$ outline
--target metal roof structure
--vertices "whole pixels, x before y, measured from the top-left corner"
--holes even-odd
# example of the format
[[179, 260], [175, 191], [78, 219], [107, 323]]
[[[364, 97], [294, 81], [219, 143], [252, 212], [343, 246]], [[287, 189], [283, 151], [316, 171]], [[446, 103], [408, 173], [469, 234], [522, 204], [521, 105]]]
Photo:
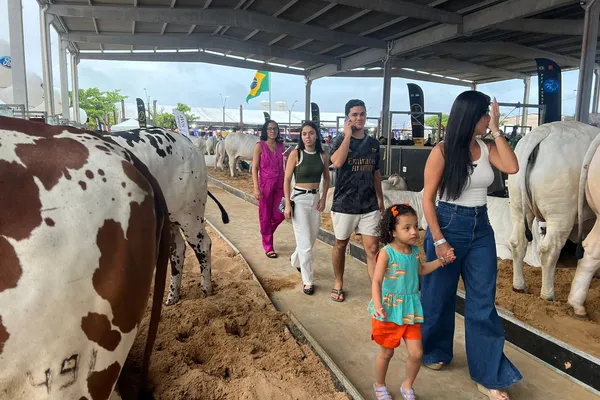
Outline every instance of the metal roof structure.
[[261, 0], [37, 0], [55, 18], [53, 25], [79, 59], [139, 61], [200, 62], [308, 76], [310, 80], [328, 76], [383, 77], [383, 61], [388, 55], [393, 56], [392, 76], [467, 86], [509, 79], [523, 79], [536, 73], [535, 58], [551, 58], [565, 70], [579, 68], [585, 12], [578, 0]]

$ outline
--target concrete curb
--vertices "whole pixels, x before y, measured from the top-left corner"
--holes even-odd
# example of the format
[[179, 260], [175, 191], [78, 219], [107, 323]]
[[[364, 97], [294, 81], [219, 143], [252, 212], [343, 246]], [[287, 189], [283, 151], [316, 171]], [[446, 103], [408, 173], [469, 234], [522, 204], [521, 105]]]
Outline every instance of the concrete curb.
[[[505, 331], [506, 343], [521, 352], [541, 362], [545, 366], [595, 394], [600, 395], [600, 380], [596, 377], [600, 376], [600, 359], [576, 349], [564, 342], [552, 337], [513, 317], [508, 311], [498, 308], [498, 314], [502, 320]], [[257, 201], [252, 197], [237, 189], [214, 178], [208, 176], [209, 182], [236, 196], [257, 206]], [[350, 242], [347, 253], [359, 261], [366, 263], [366, 254], [363, 247]], [[330, 246], [335, 244], [335, 235], [321, 227], [317, 238], [322, 242]], [[456, 297], [458, 314], [464, 317], [465, 297], [464, 292], [458, 291]]]
[[[364, 400], [364, 398], [356, 388], [334, 362], [325, 351], [303, 326], [295, 316], [289, 310], [287, 314], [292, 324], [286, 330], [294, 337], [297, 342], [308, 345], [319, 358], [330, 373], [336, 390], [344, 393], [349, 396], [352, 400]], [[233, 249], [235, 253], [234, 257], [240, 255], [244, 264], [250, 272], [254, 280], [259, 286], [262, 293], [267, 300], [274, 311], [278, 311], [261, 284], [253, 270], [237, 247], [210, 221], [207, 218], [206, 221], [212, 230]]]

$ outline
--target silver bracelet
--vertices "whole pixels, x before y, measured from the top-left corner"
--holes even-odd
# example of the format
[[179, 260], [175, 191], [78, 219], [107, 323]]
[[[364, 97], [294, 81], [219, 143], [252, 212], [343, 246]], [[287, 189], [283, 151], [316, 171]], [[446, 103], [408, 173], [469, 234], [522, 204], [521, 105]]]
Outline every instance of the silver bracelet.
[[435, 242], [434, 243], [434, 247], [437, 247], [445, 243], [447, 243], [446, 239], [444, 238], [443, 238]]

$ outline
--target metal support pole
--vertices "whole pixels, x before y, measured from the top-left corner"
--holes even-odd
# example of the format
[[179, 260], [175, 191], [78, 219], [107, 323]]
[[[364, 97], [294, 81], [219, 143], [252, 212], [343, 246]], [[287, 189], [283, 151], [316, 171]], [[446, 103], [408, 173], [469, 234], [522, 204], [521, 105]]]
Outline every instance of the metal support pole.
[[12, 73], [13, 101], [14, 104], [23, 104], [26, 112], [28, 111], [28, 102], [26, 72], [26, 66], [24, 48], [23, 18], [22, 11], [22, 0], [8, 0], [7, 6], [8, 10], [9, 37], [10, 43], [12, 65], [11, 66]]
[[527, 126], [528, 122], [528, 108], [524, 105], [527, 105], [529, 101], [531, 85], [531, 77], [529, 77], [523, 80], [524, 84], [524, 93], [523, 104], [524, 106], [522, 111], [521, 126], [522, 126], [521, 130], [521, 134], [524, 135], [526, 134], [526, 130], [525, 126]]
[[305, 81], [305, 120], [308, 121], [311, 119], [311, 88], [312, 82], [306, 74]]
[[80, 123], [79, 118], [79, 99], [78, 74], [77, 70], [78, 58], [76, 54], [71, 54], [71, 68], [72, 90], [72, 94], [74, 114], [74, 118], [76, 123]]
[[590, 101], [594, 66], [595, 64], [596, 50], [598, 35], [600, 12], [600, 0], [589, 0], [585, 6], [585, 17], [579, 78], [577, 96], [576, 112], [575, 116], [577, 121], [585, 123], [589, 122]]
[[477, 89], [477, 83], [475, 82], [474, 81], [471, 85], [471, 89], [474, 91], [478, 90]]
[[50, 116], [54, 116], [53, 85], [51, 66], [50, 37], [48, 26], [47, 10], [48, 6], [46, 5], [40, 9], [40, 24], [41, 42], [42, 58], [44, 93], [44, 100], [46, 113]]
[[392, 58], [389, 53], [384, 63], [383, 86], [382, 116], [381, 125], [382, 131], [380, 135], [387, 137], [386, 158], [386, 175], [390, 175], [391, 171], [391, 149], [390, 108], [392, 73]]
[[592, 112], [594, 113], [598, 113], [599, 109], [600, 95], [600, 70], [596, 69], [594, 72], [595, 78], [595, 82], [593, 98]]
[[[61, 91], [62, 113], [63, 119], [70, 120], [69, 105], [68, 82], [67, 57], [67, 52], [68, 42], [61, 40], [60, 43], [59, 57], [59, 61], [60, 83]], [[78, 111], [75, 109], [74, 113]]]

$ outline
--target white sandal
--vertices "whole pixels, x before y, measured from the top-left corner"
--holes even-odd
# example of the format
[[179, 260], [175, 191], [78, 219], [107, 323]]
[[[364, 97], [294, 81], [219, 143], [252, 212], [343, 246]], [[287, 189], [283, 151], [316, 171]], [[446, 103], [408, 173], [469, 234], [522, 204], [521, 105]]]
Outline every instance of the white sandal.
[[491, 400], [499, 400], [492, 391], [500, 393], [502, 393], [498, 395], [504, 400], [510, 400], [508, 393], [507, 393], [503, 391], [493, 389], [489, 389], [478, 383], [477, 382], [477, 387], [480, 392], [485, 395]]

